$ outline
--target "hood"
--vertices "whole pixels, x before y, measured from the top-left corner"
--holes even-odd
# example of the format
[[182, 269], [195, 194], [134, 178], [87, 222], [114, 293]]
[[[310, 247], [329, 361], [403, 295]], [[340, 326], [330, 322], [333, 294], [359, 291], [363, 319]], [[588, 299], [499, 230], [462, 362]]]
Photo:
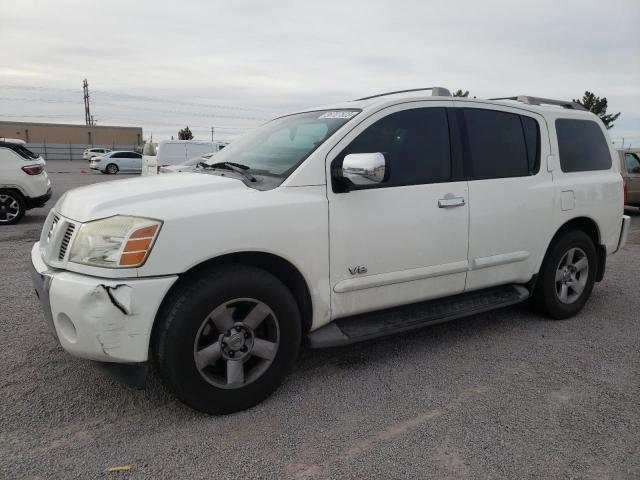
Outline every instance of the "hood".
[[182, 211], [183, 215], [200, 205], [211, 204], [215, 197], [255, 192], [241, 181], [233, 178], [201, 173], [189, 173], [185, 172], [178, 175], [163, 175], [140, 177], [105, 182], [73, 189], [65, 193], [55, 206], [55, 210], [67, 218], [81, 222], [103, 218], [119, 214], [150, 217], [163, 220], [168, 215]]

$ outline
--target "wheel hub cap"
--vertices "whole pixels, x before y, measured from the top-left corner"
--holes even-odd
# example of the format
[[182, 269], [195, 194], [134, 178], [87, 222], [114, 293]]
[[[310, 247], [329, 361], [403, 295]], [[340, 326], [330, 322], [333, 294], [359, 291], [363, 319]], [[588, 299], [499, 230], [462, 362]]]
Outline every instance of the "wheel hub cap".
[[254, 338], [252, 330], [241, 323], [237, 323], [230, 329], [225, 332], [220, 338], [221, 351], [224, 357], [227, 359], [239, 360], [251, 354], [253, 348]]

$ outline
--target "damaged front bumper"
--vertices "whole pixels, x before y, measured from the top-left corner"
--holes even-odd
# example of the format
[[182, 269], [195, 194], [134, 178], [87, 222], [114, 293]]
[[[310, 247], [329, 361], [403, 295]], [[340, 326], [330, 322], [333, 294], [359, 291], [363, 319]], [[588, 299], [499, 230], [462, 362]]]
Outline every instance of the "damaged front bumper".
[[32, 248], [32, 279], [46, 318], [56, 337], [66, 351], [78, 357], [104, 362], [129, 363], [147, 361], [151, 332], [157, 311], [166, 293], [176, 280], [177, 276], [146, 278], [109, 279], [87, 276], [63, 270], [52, 270], [43, 262], [38, 242]]

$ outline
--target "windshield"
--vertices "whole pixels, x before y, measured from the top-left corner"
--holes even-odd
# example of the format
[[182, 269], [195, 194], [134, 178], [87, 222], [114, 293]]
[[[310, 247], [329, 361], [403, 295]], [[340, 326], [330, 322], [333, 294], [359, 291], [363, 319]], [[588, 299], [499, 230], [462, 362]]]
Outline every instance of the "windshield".
[[285, 178], [317, 148], [343, 125], [358, 114], [360, 110], [324, 110], [291, 115], [276, 119], [243, 136], [206, 161], [208, 165], [230, 163], [248, 167], [251, 172], [257, 175], [269, 175]]

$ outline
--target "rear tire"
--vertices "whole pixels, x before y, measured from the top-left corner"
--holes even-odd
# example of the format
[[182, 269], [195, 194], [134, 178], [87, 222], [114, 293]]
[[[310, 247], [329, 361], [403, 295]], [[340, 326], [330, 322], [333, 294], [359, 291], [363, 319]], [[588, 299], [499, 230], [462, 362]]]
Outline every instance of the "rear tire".
[[118, 166], [112, 163], [110, 164], [108, 164], [106, 168], [106, 172], [109, 174], [117, 174], [119, 170]]
[[564, 234], [551, 245], [543, 262], [534, 291], [531, 302], [534, 309], [539, 313], [554, 319], [566, 319], [578, 313], [585, 305], [593, 289], [597, 267], [597, 255], [594, 243], [588, 235], [582, 231], [572, 230]]
[[301, 317], [296, 301], [286, 286], [270, 273], [251, 266], [235, 265], [222, 267], [203, 273], [172, 291], [164, 302], [158, 317], [152, 345], [154, 359], [160, 374], [169, 389], [183, 402], [194, 409], [210, 414], [225, 414], [244, 410], [264, 400], [276, 389], [290, 369], [298, 354], [301, 341]]
[[24, 215], [26, 211], [26, 203], [21, 194], [13, 190], [7, 189], [0, 189], [0, 225], [11, 225], [17, 223]]

